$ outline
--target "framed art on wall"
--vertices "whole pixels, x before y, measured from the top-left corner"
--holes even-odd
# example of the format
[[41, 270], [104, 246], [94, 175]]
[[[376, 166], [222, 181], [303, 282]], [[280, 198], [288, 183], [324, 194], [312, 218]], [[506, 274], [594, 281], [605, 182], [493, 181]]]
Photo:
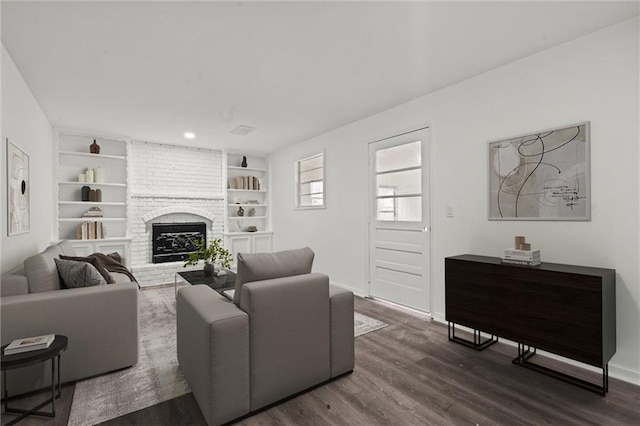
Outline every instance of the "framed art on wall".
[[30, 228], [30, 201], [29, 156], [23, 151], [7, 139], [7, 198], [8, 218], [7, 231], [9, 236], [21, 234], [29, 232]]
[[576, 125], [548, 130], [489, 143], [489, 220], [557, 220], [586, 221], [590, 220], [590, 171], [589, 167], [590, 153], [590, 122], [584, 122]]

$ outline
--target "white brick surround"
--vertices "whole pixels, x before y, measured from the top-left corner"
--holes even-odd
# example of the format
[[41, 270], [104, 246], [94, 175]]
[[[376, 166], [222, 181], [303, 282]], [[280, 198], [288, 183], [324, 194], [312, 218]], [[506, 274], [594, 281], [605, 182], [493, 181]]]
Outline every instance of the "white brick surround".
[[208, 239], [222, 236], [224, 225], [224, 200], [222, 178], [222, 151], [177, 146], [146, 142], [132, 141], [131, 146], [130, 169], [130, 187], [131, 199], [129, 217], [130, 234], [132, 238], [131, 249], [131, 259], [132, 271], [142, 286], [146, 286], [173, 283], [175, 272], [185, 269], [182, 262], [155, 264], [151, 262], [152, 252], [151, 235], [153, 223], [206, 222]]

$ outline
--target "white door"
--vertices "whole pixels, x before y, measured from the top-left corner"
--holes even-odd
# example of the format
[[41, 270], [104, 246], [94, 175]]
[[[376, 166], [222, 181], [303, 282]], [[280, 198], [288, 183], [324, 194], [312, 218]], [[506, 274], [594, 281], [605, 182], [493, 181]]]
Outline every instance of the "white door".
[[369, 147], [370, 199], [369, 238], [370, 242], [369, 257], [369, 292], [371, 297], [382, 299], [426, 312], [430, 311], [429, 233], [428, 128], [426, 128], [371, 143]]

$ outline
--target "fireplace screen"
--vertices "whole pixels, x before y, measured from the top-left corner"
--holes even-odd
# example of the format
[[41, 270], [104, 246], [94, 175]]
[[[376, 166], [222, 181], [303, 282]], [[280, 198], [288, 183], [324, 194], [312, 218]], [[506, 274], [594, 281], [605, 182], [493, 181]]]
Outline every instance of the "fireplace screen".
[[180, 261], [185, 260], [189, 253], [195, 251], [197, 247], [196, 242], [202, 238], [206, 241], [206, 224], [202, 222], [190, 222], [188, 223], [163, 223], [153, 224], [152, 234], [153, 250], [152, 263], [159, 263]]

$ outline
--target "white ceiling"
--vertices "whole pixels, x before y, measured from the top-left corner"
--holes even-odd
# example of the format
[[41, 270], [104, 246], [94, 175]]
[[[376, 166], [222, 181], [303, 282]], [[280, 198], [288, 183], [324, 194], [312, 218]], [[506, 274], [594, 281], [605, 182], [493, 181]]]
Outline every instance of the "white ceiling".
[[[293, 144], [580, 36], [639, 14], [638, 2], [208, 2], [23, 2], [1, 2], [1, 40], [53, 126], [128, 136], [137, 140], [268, 152]], [[239, 124], [258, 128], [247, 137], [229, 134]], [[198, 137], [190, 142], [182, 137], [185, 131], [193, 131]]]

